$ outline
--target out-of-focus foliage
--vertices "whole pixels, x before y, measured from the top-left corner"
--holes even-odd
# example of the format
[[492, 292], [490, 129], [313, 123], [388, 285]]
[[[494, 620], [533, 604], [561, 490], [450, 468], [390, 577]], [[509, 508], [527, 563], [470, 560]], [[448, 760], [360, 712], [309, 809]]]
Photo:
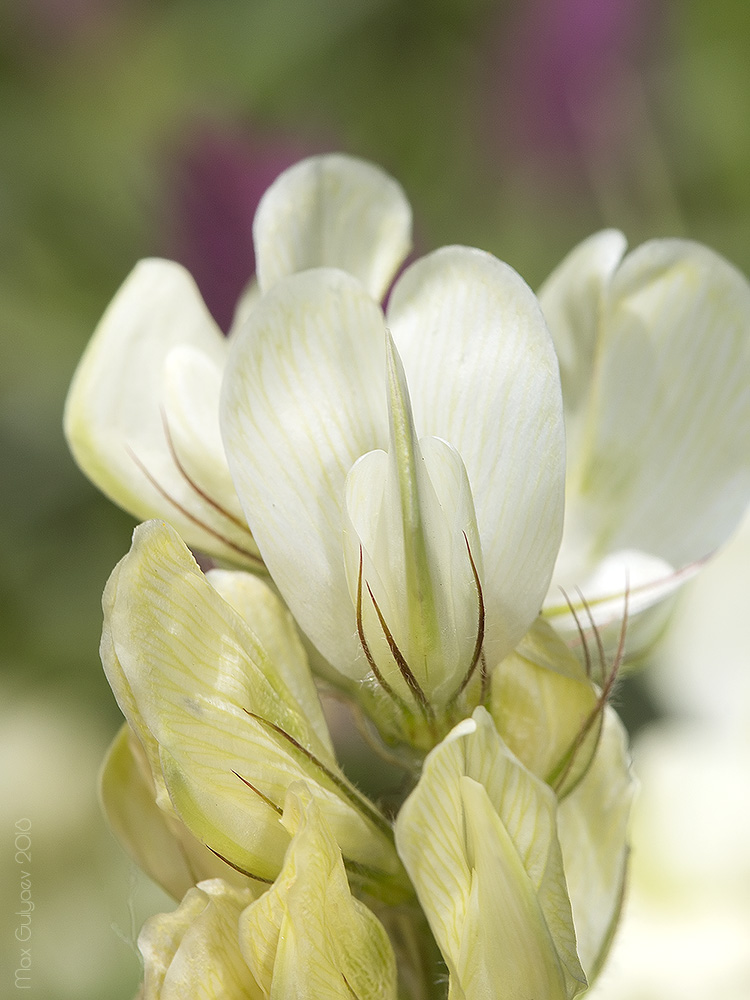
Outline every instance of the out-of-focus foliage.
[[[61, 409], [75, 363], [105, 305], [138, 258], [153, 254], [179, 258], [190, 266], [222, 323], [252, 270], [250, 225], [256, 199], [274, 173], [305, 152], [338, 148], [373, 160], [400, 179], [415, 209], [421, 251], [449, 242], [478, 245], [508, 260], [535, 287], [578, 239], [607, 224], [622, 227], [633, 245], [651, 236], [682, 234], [704, 241], [750, 272], [750, 8], [744, 0], [626, 0], [598, 4], [581, 0], [315, 0], [74, 0], [0, 0], [0, 660], [6, 704], [59, 703], [59, 730], [43, 746], [77, 748], [82, 724], [61, 706], [73, 704], [95, 733], [79, 748], [88, 764], [73, 763], [59, 775], [79, 807], [80, 830], [65, 834], [103, 859], [112, 851], [93, 802], [92, 770], [118, 717], [97, 658], [100, 594], [110, 569], [127, 548], [132, 521], [99, 496], [72, 464], [61, 435]], [[25, 781], [14, 783], [10, 803], [37, 824], [45, 886], [39, 893], [38, 925], [75, 924], [80, 908], [67, 883], [54, 883], [53, 868], [72, 865], [81, 898], [106, 880], [104, 861], [83, 868], [88, 852], [74, 852], [58, 862], [51, 819]], [[55, 986], [56, 997], [131, 996], [139, 968], [124, 950], [98, 953], [97, 976], [76, 989], [72, 975]], [[2, 744], [12, 773], [19, 753], [10, 739]], [[39, 942], [38, 967], [56, 960]], [[112, 915], [107, 896], [98, 898], [105, 925]], [[28, 781], [50, 770], [40, 764]]]

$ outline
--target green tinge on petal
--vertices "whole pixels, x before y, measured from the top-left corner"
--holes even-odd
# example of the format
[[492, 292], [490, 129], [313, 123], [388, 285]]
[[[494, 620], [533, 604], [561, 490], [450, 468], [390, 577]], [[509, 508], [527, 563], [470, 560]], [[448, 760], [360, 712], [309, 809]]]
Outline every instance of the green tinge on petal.
[[290, 789], [285, 803], [283, 821], [292, 837], [281, 872], [271, 889], [244, 911], [240, 923], [241, 944], [246, 962], [267, 997], [280, 1000], [316, 1000], [324, 997], [333, 1000], [396, 1000], [396, 961], [385, 930], [373, 913], [351, 894], [340, 849], [314, 798], [303, 784]]
[[384, 354], [385, 331], [382, 311], [354, 278], [330, 268], [293, 275], [267, 292], [233, 342], [222, 392], [222, 428], [228, 459], [246, 515], [276, 586], [302, 629], [325, 658], [344, 675], [361, 680], [368, 666], [360, 656], [354, 609], [349, 595], [341, 548], [345, 479], [358, 457], [386, 444], [388, 438]]
[[[389, 425], [390, 433], [389, 464], [392, 481], [391, 492], [398, 501], [400, 531], [394, 530], [397, 524], [388, 524], [388, 535], [392, 540], [394, 535], [401, 541], [405, 583], [404, 597], [407, 610], [407, 631], [422, 654], [422, 660], [426, 662], [439, 640], [438, 620], [439, 616], [431, 562], [428, 531], [433, 528], [430, 508], [436, 507], [436, 499], [419, 449], [403, 367], [389, 333], [386, 339], [386, 362], [389, 393]], [[444, 539], [436, 540], [439, 551]]]
[[176, 817], [160, 809], [156, 802], [156, 788], [147, 759], [129, 724], [125, 723], [110, 747], [103, 763], [100, 776], [100, 798], [108, 823], [120, 842], [143, 871], [176, 899], [181, 899], [190, 887], [207, 878], [221, 877], [241, 887], [248, 886], [247, 880], [222, 862], [194, 837]]
[[628, 826], [635, 785], [630, 769], [626, 732], [614, 711], [607, 708], [599, 747], [589, 770], [581, 782], [559, 806], [558, 829], [581, 961], [590, 981], [598, 974], [606, 957], [618, 919], [623, 899], [629, 849]]
[[156, 804], [167, 814], [175, 815], [163, 778], [160, 767], [158, 743], [143, 719], [128, 679], [118, 657], [109, 619], [109, 611], [114, 605], [117, 599], [119, 579], [123, 560], [114, 567], [105, 587], [102, 600], [104, 619], [99, 651], [105, 674], [119, 706], [135, 735], [146, 758], [155, 786]]
[[561, 799], [573, 787], [586, 771], [595, 752], [601, 727], [601, 713], [597, 713], [598, 695], [579, 661], [548, 624], [539, 618], [517, 649], [496, 667], [491, 676], [490, 710], [496, 726], [509, 748], [530, 771], [553, 787]]
[[599, 342], [603, 301], [611, 279], [625, 252], [627, 243], [623, 234], [616, 230], [604, 230], [589, 237], [571, 251], [546, 280], [538, 292], [538, 297], [555, 345], [560, 367], [566, 423], [570, 432], [571, 421], [587, 402], [591, 386], [596, 352]]
[[421, 435], [438, 437], [450, 443], [462, 457], [471, 487], [482, 550], [484, 599], [488, 613], [484, 650], [490, 668], [514, 647], [535, 619], [548, 587], [562, 531], [565, 463], [563, 412], [557, 359], [539, 304], [530, 289], [510, 267], [488, 254], [465, 247], [446, 247], [421, 259], [406, 270], [394, 287], [388, 306], [388, 323], [408, 377], [415, 422]]
[[580, 456], [571, 455], [568, 495], [569, 514], [588, 525], [592, 563], [617, 550], [638, 550], [652, 554], [679, 568], [707, 556], [723, 543], [738, 524], [750, 495], [750, 337], [750, 284], [734, 267], [710, 250], [687, 240], [652, 240], [625, 257], [607, 287], [600, 322], [600, 343]]
[[[466, 829], [466, 847], [472, 871], [470, 902], [464, 925], [459, 967], [460, 986], [467, 998], [492, 998], [501, 992], [560, 1000], [568, 996], [564, 972], [533, 886], [527, 875], [515, 846], [483, 786], [465, 775], [460, 780], [461, 805]], [[504, 937], [498, 940], [496, 930], [503, 927]]]
[[[344, 552], [350, 595], [359, 609], [359, 625], [379, 672], [407, 704], [422, 699], [439, 708], [455, 696], [476, 661], [483, 636], [483, 607], [481, 597], [481, 551], [469, 483], [460, 456], [448, 443], [431, 437], [417, 441], [403, 368], [389, 336], [387, 343], [390, 431], [389, 452], [375, 451], [361, 457], [350, 470], [346, 483], [347, 522], [344, 532]], [[391, 637], [405, 665], [400, 667], [390, 645]]]
[[[485, 709], [478, 708], [471, 719], [463, 721], [427, 756], [419, 783], [400, 811], [396, 824], [396, 844], [454, 981], [452, 996], [534, 996], [535, 972], [519, 970], [520, 981], [492, 981], [495, 952], [521, 948], [524, 953], [534, 953], [545, 982], [557, 984], [550, 996], [572, 998], [586, 984], [576, 953], [575, 937], [556, 831], [556, 800], [551, 790], [522, 766], [504, 744]], [[498, 893], [500, 898], [490, 907], [479, 910], [480, 891], [482, 901]], [[502, 886], [513, 884], [513, 896], [505, 899]], [[503, 826], [503, 837], [497, 835], [497, 824]]]
[[172, 913], [156, 915], [147, 921], [139, 936], [138, 945], [144, 961], [144, 981], [140, 998], [147, 1000], [267, 1000], [244, 961], [240, 947], [238, 927], [241, 914], [257, 895], [250, 889], [236, 890], [218, 878], [201, 883], [188, 891], [179, 908]]
[[[239, 715], [253, 713], [279, 726], [327, 763], [333, 763], [333, 757], [310, 730], [305, 705], [300, 705], [253, 629], [213, 588], [176, 532], [163, 522], [152, 521], [137, 527], [130, 552], [119, 565], [115, 598], [106, 609], [106, 618], [119, 659], [145, 722], [157, 738], [165, 725], [159, 711], [165, 702], [190, 708], [190, 696], [218, 705], [222, 700]], [[262, 614], [275, 614], [280, 644], [291, 625], [284, 607], [269, 597]], [[301, 673], [305, 668], [304, 658], [295, 666]]]
[[110, 498], [138, 518], [163, 517], [173, 523], [190, 544], [221, 559], [254, 568], [262, 567], [256, 548], [240, 510], [218, 434], [219, 385], [228, 350], [227, 343], [208, 312], [190, 275], [180, 265], [164, 260], [141, 260], [118, 292], [99, 324], [76, 370], [65, 405], [64, 430], [71, 450], [82, 471]]
[[334, 752], [330, 736], [311, 671], [308, 667], [306, 654], [291, 614], [269, 587], [261, 580], [245, 572], [214, 569], [207, 572], [206, 577], [216, 591], [245, 621], [256, 635], [274, 667], [299, 705], [304, 707], [307, 721], [333, 760]]
[[259, 285], [263, 293], [283, 278], [296, 272], [318, 267], [333, 267], [346, 271], [358, 279], [376, 300], [381, 299], [411, 246], [411, 210], [401, 187], [378, 167], [348, 156], [336, 154], [309, 158], [293, 166], [278, 178], [261, 199], [253, 227]]
[[[278, 818], [288, 785], [306, 777], [348, 857], [390, 875], [398, 875], [399, 867], [385, 819], [342, 776], [330, 750], [330, 741], [318, 738], [301, 705], [257, 636], [206, 580], [174, 530], [162, 523], [152, 522], [137, 528], [130, 554], [120, 563], [105, 606], [105, 629], [114, 650], [134, 716], [158, 745], [158, 758], [151, 766], [166, 782], [172, 802], [186, 825], [199, 839], [249, 875], [270, 880], [277, 874], [287, 840]], [[263, 597], [261, 630], [276, 637], [272, 644], [286, 656], [303, 652], [288, 639], [289, 618], [279, 602]], [[286, 663], [283, 672], [305, 670], [304, 663]]]

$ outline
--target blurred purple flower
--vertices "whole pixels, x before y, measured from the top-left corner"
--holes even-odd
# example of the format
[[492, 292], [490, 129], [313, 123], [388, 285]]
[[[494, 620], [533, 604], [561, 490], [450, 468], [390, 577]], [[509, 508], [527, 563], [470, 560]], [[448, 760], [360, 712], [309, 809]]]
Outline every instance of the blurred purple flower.
[[67, 45], [88, 34], [92, 34], [106, 22], [107, 17], [119, 7], [126, 6], [128, 0], [25, 0], [15, 5], [15, 14], [17, 22], [27, 35], [46, 48], [63, 49]]
[[254, 214], [263, 192], [282, 171], [303, 157], [317, 151], [300, 139], [242, 132], [215, 125], [198, 127], [172, 161], [173, 196], [169, 206], [171, 239], [170, 255], [188, 268], [197, 282], [208, 307], [222, 329], [228, 330], [238, 298], [256, 270], [251, 230]]
[[627, 123], [621, 120], [624, 109], [622, 90], [625, 69], [640, 61], [662, 6], [661, 0], [531, 0], [512, 21], [504, 20], [502, 32], [492, 54], [493, 78], [491, 85], [496, 130], [500, 125], [496, 117], [499, 110], [503, 116], [503, 134], [510, 128], [513, 141], [534, 154], [559, 163], [559, 158], [574, 159], [596, 139], [608, 141], [627, 134]]

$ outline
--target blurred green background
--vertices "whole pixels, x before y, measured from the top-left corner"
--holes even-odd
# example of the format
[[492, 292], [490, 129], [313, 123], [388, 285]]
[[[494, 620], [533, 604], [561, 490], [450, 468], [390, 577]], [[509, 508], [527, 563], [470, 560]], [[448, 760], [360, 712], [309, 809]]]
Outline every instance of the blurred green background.
[[[414, 206], [418, 252], [451, 242], [481, 246], [511, 263], [535, 287], [574, 243], [601, 226], [620, 226], [634, 245], [651, 236], [686, 235], [708, 243], [750, 273], [750, 4], [735, 0], [290, 0], [0, 0], [0, 658], [3, 843], [2, 973], [12, 981], [20, 947], [13, 937], [19, 868], [12, 844], [19, 819], [30, 820], [35, 908], [31, 996], [80, 999], [132, 997], [140, 975], [133, 942], [143, 915], [167, 904], [127, 863], [100, 820], [93, 790], [98, 763], [121, 718], [99, 666], [100, 593], [113, 564], [126, 552], [133, 521], [101, 498], [77, 470], [67, 452], [60, 427], [64, 397], [77, 359], [110, 297], [138, 259], [152, 254], [180, 259], [192, 269], [216, 317], [226, 326], [234, 298], [253, 272], [250, 223], [258, 197], [276, 173], [305, 153], [338, 149], [374, 160], [400, 180]], [[653, 711], [641, 692], [628, 688], [621, 697], [633, 729]]]

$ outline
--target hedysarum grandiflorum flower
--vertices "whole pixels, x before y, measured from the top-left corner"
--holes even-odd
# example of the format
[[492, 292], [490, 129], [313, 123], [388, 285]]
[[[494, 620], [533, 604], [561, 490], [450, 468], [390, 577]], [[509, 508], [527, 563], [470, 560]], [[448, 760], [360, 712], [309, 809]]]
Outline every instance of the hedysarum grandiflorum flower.
[[400, 810], [396, 823], [396, 844], [450, 972], [450, 998], [543, 997], [549, 1000], [574, 997], [586, 984], [586, 973], [593, 975], [603, 960], [621, 905], [625, 863], [625, 834], [632, 793], [622, 728], [613, 712], [608, 712], [600, 755], [578, 788], [560, 805], [549, 787], [524, 768], [502, 740], [487, 712], [481, 707], [461, 723], [426, 757], [418, 784]]
[[159, 915], [148, 920], [138, 939], [144, 962], [145, 976], [141, 1000], [171, 1000], [200, 996], [210, 1000], [268, 1000], [272, 998], [316, 998], [376, 1000], [396, 1000], [396, 962], [388, 936], [373, 912], [351, 894], [340, 849], [307, 787], [301, 781], [289, 789], [280, 821], [291, 838], [280, 873], [268, 891], [250, 888], [238, 889], [217, 878], [192, 887], [175, 913]]
[[175, 526], [188, 543], [220, 560], [252, 569], [263, 567], [236, 495], [223, 452], [218, 421], [220, 383], [230, 344], [258, 295], [292, 272], [321, 265], [343, 268], [356, 276], [376, 299], [382, 297], [409, 249], [411, 236], [411, 210], [399, 185], [376, 167], [349, 157], [334, 155], [306, 159], [282, 174], [261, 199], [253, 226], [258, 281], [241, 301], [227, 339], [209, 313], [192, 278], [182, 266], [166, 260], [146, 259], [137, 265], [108, 308], [78, 366], [66, 404], [64, 426], [70, 449], [81, 468], [108, 496], [138, 518], [163, 517]]
[[[560, 364], [567, 432], [567, 477], [565, 531], [546, 610], [558, 628], [577, 630], [556, 585], [580, 588], [598, 625], [621, 621], [627, 597], [631, 614], [649, 607], [673, 592], [736, 529], [750, 498], [750, 292], [747, 280], [718, 254], [688, 240], [653, 240], [626, 255], [623, 234], [610, 230], [592, 236], [571, 252], [540, 290], [540, 301], [554, 340]], [[631, 623], [630, 640], [633, 653], [645, 645], [663, 623], [663, 616], [646, 615]], [[579, 595], [571, 595], [580, 608]]]
[[[142, 322], [155, 304], [134, 278], [79, 371], [68, 405], [68, 434], [108, 483], [152, 490], [150, 503], [167, 508], [189, 541], [228, 561], [254, 537], [243, 566], [265, 565], [291, 614], [262, 580], [240, 571], [201, 573], [177, 531], [157, 521], [142, 526], [106, 590], [101, 658], [132, 732], [114, 746], [102, 786], [114, 824], [140, 862], [175, 893], [226, 863], [226, 893], [259, 893], [256, 932], [276, 941], [293, 832], [284, 820], [288, 792], [301, 781], [338, 848], [354, 894], [370, 899], [392, 937], [407, 996], [426, 996], [439, 968], [425, 919], [438, 941], [455, 999], [543, 995], [571, 999], [603, 962], [622, 899], [631, 786], [621, 731], [606, 702], [622, 652], [603, 664], [599, 685], [540, 613], [560, 549], [565, 485], [564, 424], [577, 454], [599, 441], [635, 448], [618, 408], [634, 412], [607, 359], [612, 353], [629, 393], [642, 369], [663, 374], [640, 407], [663, 418], [666, 430], [640, 428], [651, 474], [686, 411], [685, 390], [705, 423], [717, 401], [713, 380], [728, 366], [732, 414], [746, 413], [736, 370], [746, 372], [747, 348], [738, 331], [747, 297], [745, 283], [706, 250], [692, 270], [663, 243], [604, 266], [581, 253], [546, 288], [543, 304], [559, 340], [568, 410], [564, 413], [557, 356], [539, 301], [513, 269], [480, 250], [450, 246], [415, 263], [396, 282], [385, 314], [378, 303], [403, 251], [407, 208], [399, 189], [355, 160], [325, 158], [303, 164], [279, 180], [255, 221], [268, 252], [258, 256], [260, 292], [236, 331], [211, 362], [173, 330], [152, 354]], [[385, 812], [354, 788], [337, 763], [294, 618], [351, 696], [393, 745], [407, 775], [402, 797]], [[683, 479], [664, 461], [668, 490], [635, 504], [636, 493], [601, 490], [602, 517], [583, 519], [582, 563], [601, 546], [708, 470], [722, 473], [698, 491], [715, 516], [745, 499], [748, 483], [732, 427], [722, 416], [713, 424], [725, 464], [676, 460]], [[694, 358], [709, 335], [720, 349], [707, 365], [713, 387], [704, 393], [678, 356], [676, 323], [689, 330]], [[108, 370], [107, 344], [125, 372], [151, 360], [159, 374], [135, 391]], [[159, 274], [176, 275], [172, 265], [158, 264], [147, 281], [166, 316], [185, 288], [184, 272], [159, 301]], [[638, 612], [658, 594], [633, 577], [617, 590], [618, 614], [627, 598]], [[581, 370], [565, 356], [562, 328], [577, 338], [586, 361]], [[704, 531], [703, 507], [688, 504], [687, 537]], [[649, 477], [622, 446], [621, 459], [641, 489]], [[602, 336], [575, 290], [583, 279], [583, 303], [608, 320]], [[176, 371], [180, 390], [164, 395], [163, 370]], [[687, 420], [689, 445], [703, 455], [698, 425]], [[239, 535], [224, 535], [207, 511], [232, 522]], [[201, 514], [181, 503], [178, 488], [204, 503]], [[654, 254], [656, 262], [628, 277], [640, 254]], [[584, 398], [590, 418], [579, 436], [576, 415]], [[553, 319], [556, 300], [561, 316], [582, 314], [565, 328]], [[326, 923], [325, 908], [312, 907], [310, 927]], [[665, 553], [642, 544], [649, 560], [668, 561]], [[159, 849], [146, 850], [138, 840], [154, 834]], [[172, 844], [187, 864], [169, 866]], [[443, 888], [458, 877], [461, 891], [455, 897]], [[196, 298], [181, 316], [189, 328]]]
[[[423, 920], [429, 921], [452, 977], [452, 996], [486, 997], [486, 965], [502, 998], [543, 983], [559, 997], [572, 997], [603, 960], [623, 897], [631, 784], [621, 730], [613, 712], [606, 712], [600, 738], [579, 747], [585, 766], [569, 769], [555, 754], [586, 732], [579, 716], [602, 715], [579, 663], [543, 621], [493, 675], [491, 701], [500, 725], [481, 707], [438, 744], [421, 770], [413, 765], [417, 789], [397, 816], [397, 845], [386, 817], [350, 784], [336, 763], [307, 662], [289, 613], [261, 579], [241, 572], [212, 571], [204, 577], [174, 529], [159, 521], [136, 528], [132, 550], [116, 568], [105, 593], [102, 656], [107, 674], [137, 742], [120, 734], [108, 759], [102, 788], [114, 828], [140, 863], [175, 895], [188, 882], [188, 894], [177, 913], [151, 923], [141, 942], [147, 966], [145, 996], [176, 997], [203, 968], [206, 982], [229, 992], [247, 981], [270, 991], [288, 987], [317, 956], [332, 976], [346, 953], [332, 944], [345, 869], [353, 892], [372, 902], [380, 919], [393, 930], [403, 982], [420, 983], [423, 991], [437, 972]], [[351, 934], [366, 937], [347, 965], [369, 983], [370, 956], [389, 962], [382, 928], [361, 904], [352, 901]], [[436, 882], [451, 885], [459, 868], [480, 900], [488, 934], [476, 936], [476, 905], [452, 918], [415, 858], [421, 851]], [[469, 797], [454, 811], [455, 787], [435, 778], [437, 762], [448, 760], [453, 772], [471, 759]], [[312, 824], [310, 856], [294, 846], [303, 812]], [[447, 920], [459, 937], [443, 938], [438, 930]], [[433, 814], [447, 809], [454, 818], [441, 826]], [[401, 862], [408, 870], [423, 908], [418, 907]], [[289, 812], [289, 795], [306, 804]], [[476, 820], [473, 841], [465, 833]], [[555, 700], [564, 719], [554, 718]]]
[[[116, 566], [105, 592], [101, 650], [105, 671], [122, 710], [141, 743], [153, 775], [156, 802], [173, 828], [177, 817], [198, 841], [248, 879], [270, 883], [278, 874], [289, 838], [278, 824], [286, 792], [291, 782], [303, 779], [320, 806], [357, 878], [374, 883], [371, 891], [403, 897], [405, 883], [386, 818], [340, 773], [306, 657], [288, 612], [263, 581], [248, 574], [215, 571], [208, 582], [173, 528], [155, 521], [137, 527], [130, 553]], [[153, 809], [142, 794], [142, 834], [154, 828]], [[137, 827], [139, 814], [131, 802], [129, 828]], [[156, 876], [166, 884], [156, 861]]]
[[[747, 402], [740, 390], [750, 377], [745, 321], [749, 295], [746, 281], [715, 253], [688, 241], [653, 241], [623, 259], [624, 238], [610, 231], [591, 238], [568, 257], [541, 290], [541, 301], [560, 358], [569, 455], [566, 530], [546, 609], [560, 629], [575, 637], [578, 628], [558, 587], [564, 585], [585, 629], [588, 615], [572, 588], [582, 587], [597, 623], [620, 622], [626, 601], [631, 615], [669, 595], [729, 535], [748, 496]], [[287, 275], [322, 264], [343, 269], [358, 278], [374, 299], [380, 300], [409, 247], [411, 213], [401, 188], [378, 169], [346, 156], [324, 156], [305, 160], [282, 175], [264, 196], [254, 224], [259, 283], [241, 304], [229, 339], [221, 337], [186, 271], [174, 263], [153, 260], [140, 263], [111, 304], [80, 364], [66, 406], [65, 430], [78, 464], [106, 492], [138, 517], [162, 516], [175, 525], [189, 544], [226, 562], [257, 570], [264, 569], [227, 466], [218, 420], [220, 385], [231, 345], [259, 296]], [[651, 614], [630, 628], [628, 651], [637, 653], [659, 629], [664, 616]], [[470, 460], [466, 468], [472, 492], [485, 493], [492, 456], [479, 471]], [[406, 358], [407, 379], [414, 382], [413, 359]], [[417, 433], [434, 433], [421, 425], [417, 411]], [[362, 613], [370, 611], [366, 591]]]
[[232, 344], [222, 389], [222, 426], [228, 461], [250, 526], [269, 572], [294, 617], [326, 660], [346, 678], [370, 678], [408, 730], [415, 718], [425, 722], [428, 745], [443, 728], [433, 718], [455, 710], [473, 680], [475, 705], [491, 668], [516, 646], [536, 618], [550, 580], [562, 528], [564, 479], [563, 414], [556, 357], [534, 293], [509, 266], [478, 250], [451, 246], [425, 257], [406, 270], [393, 288], [386, 316], [360, 282], [337, 269], [313, 269], [278, 282], [256, 306]]
[[[308, 911], [304, 926], [311, 935], [309, 950], [321, 949], [309, 923], [314, 917], [327, 927], [332, 918], [323, 908], [279, 910], [274, 900], [297, 883], [289, 877], [290, 840], [281, 805], [295, 782], [304, 781], [311, 802], [335, 838], [354, 888], [405, 905], [411, 893], [389, 842], [388, 828], [373, 806], [356, 793], [337, 769], [302, 649], [289, 616], [262, 580], [240, 572], [214, 571], [204, 578], [172, 528], [155, 521], [136, 530], [133, 548], [114, 573], [106, 594], [102, 653], [110, 681], [154, 771], [157, 807], [139, 787], [133, 793], [133, 782], [108, 768], [109, 799], [130, 807], [127, 837], [137, 858], [169, 888], [174, 889], [164, 872], [206, 874], [208, 863], [230, 862], [217, 891], [193, 890], [176, 915], [144, 935], [148, 942], [146, 996], [170, 996], [156, 992], [159, 970], [181, 986], [204, 962], [226, 990], [252, 961], [235, 954], [227, 966], [226, 934], [235, 942], [240, 911], [254, 898], [253, 949], [274, 935], [274, 915], [294, 927]], [[486, 713], [479, 711], [478, 772], [468, 775], [483, 784], [500, 816], [486, 821], [505, 847], [513, 820], [528, 831], [540, 828], [535, 810], [542, 809], [547, 822], [541, 852], [547, 852], [554, 877], [553, 894], [516, 863], [511, 849], [500, 855], [487, 838], [473, 845], [463, 865], [477, 891], [514, 916], [501, 924], [509, 935], [503, 953], [504, 990], [512, 997], [523, 958], [531, 950], [560, 996], [572, 996], [580, 984], [580, 972], [571, 977], [561, 971], [560, 948], [570, 963], [571, 920], [578, 929], [577, 946], [587, 972], [599, 967], [621, 901], [626, 851], [625, 825], [631, 797], [626, 758], [611, 715], [591, 766], [562, 801], [510, 751]], [[442, 828], [407, 808], [398, 817], [400, 852], [408, 868], [417, 843], [428, 856], [430, 843], [443, 844], [453, 827]], [[530, 791], [530, 801], [519, 807], [511, 793], [489, 781], [499, 762]], [[430, 923], [446, 918], [440, 903], [423, 894], [420, 872], [409, 869]], [[556, 648], [541, 624], [542, 635], [522, 647], [528, 661]], [[429, 757], [418, 786], [450, 807], [439, 784], [433, 789]], [[496, 949], [489, 938], [476, 941], [471, 963], [489, 962]], [[458, 988], [468, 974], [450, 965], [456, 942], [442, 940], [435, 932]], [[434, 751], [436, 758], [455, 752], [458, 734], [470, 735], [465, 722]], [[446, 881], [456, 875], [453, 855], [431, 860]], [[551, 721], [538, 735], [543, 757], [557, 738]], [[563, 946], [557, 941], [553, 915], [568, 906]], [[297, 964], [273, 964], [272, 979], [296, 975]], [[531, 748], [519, 744], [518, 722], [508, 732], [527, 759]], [[554, 676], [570, 683], [577, 659]], [[516, 699], [526, 720], [523, 700], [503, 685], [505, 701]], [[180, 940], [181, 958], [175, 962], [167, 944]], [[482, 911], [495, 935], [495, 909]], [[515, 654], [508, 668], [522, 672], [521, 654]], [[560, 882], [560, 857], [566, 860], [567, 882]], [[174, 837], [173, 858], [161, 827]], [[477, 985], [466, 990], [470, 998], [484, 995]], [[560, 700], [561, 713], [569, 715], [570, 703]], [[474, 941], [471, 920], [463, 932]]]

